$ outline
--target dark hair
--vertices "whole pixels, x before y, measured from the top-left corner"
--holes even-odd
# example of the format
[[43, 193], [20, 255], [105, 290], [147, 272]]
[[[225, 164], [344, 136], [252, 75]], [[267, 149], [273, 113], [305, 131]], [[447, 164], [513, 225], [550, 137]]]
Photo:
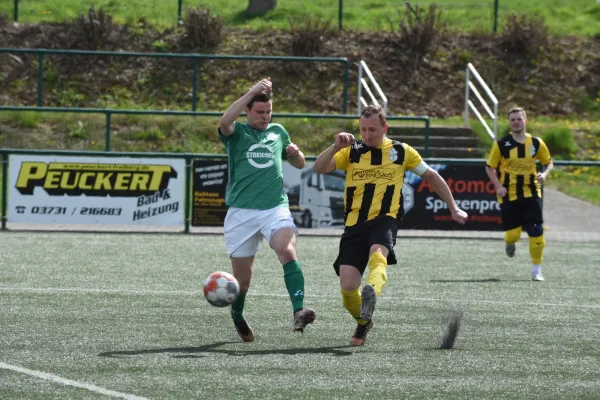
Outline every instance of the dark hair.
[[525, 120], [527, 119], [526, 113], [524, 109], [520, 107], [515, 107], [511, 109], [510, 109], [508, 113], [508, 117], [510, 120], [510, 116], [512, 113], [516, 113], [520, 112], [522, 113]]
[[250, 109], [251, 110], [254, 104], [254, 103], [258, 102], [262, 103], [266, 103], [272, 100], [273, 99], [273, 95], [272, 91], [262, 91], [254, 96], [251, 100], [247, 105], [248, 109]]
[[369, 118], [374, 115], [378, 115], [380, 122], [383, 127], [386, 123], [386, 118], [383, 107], [380, 105], [369, 105], [363, 109], [361, 113], [361, 117]]

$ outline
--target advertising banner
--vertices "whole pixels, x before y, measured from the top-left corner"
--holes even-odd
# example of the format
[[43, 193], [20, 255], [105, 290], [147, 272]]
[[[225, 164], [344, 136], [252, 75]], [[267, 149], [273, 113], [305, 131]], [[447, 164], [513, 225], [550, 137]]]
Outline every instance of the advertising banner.
[[223, 226], [227, 210], [225, 203], [225, 194], [227, 182], [227, 174], [228, 166], [227, 161], [211, 160], [194, 160], [192, 166], [192, 195], [193, 193], [191, 226]]
[[178, 159], [115, 157], [16, 155], [9, 155], [9, 174], [8, 221], [15, 222], [64, 224], [99, 224], [184, 226], [185, 160]]
[[460, 225], [452, 221], [450, 213], [445, 203], [427, 182], [411, 172], [405, 173], [405, 184], [403, 189], [405, 213], [401, 226], [404, 229], [470, 230], [501, 230], [501, 220], [500, 207], [497, 201], [495, 187], [486, 174], [484, 165], [435, 164], [429, 166], [436, 170], [446, 181], [458, 206], [469, 214], [469, 219], [465, 225]]
[[[459, 207], [469, 213], [469, 221], [463, 226], [452, 221], [448, 208], [427, 182], [411, 172], [406, 173], [402, 192], [405, 213], [401, 225], [401, 229], [472, 230], [501, 230], [500, 208], [495, 196], [495, 188], [487, 176], [483, 165], [433, 164], [429, 166], [437, 171], [447, 182]], [[288, 196], [291, 211], [295, 222], [299, 227], [310, 228], [344, 228], [344, 203], [345, 175], [343, 171], [335, 171], [329, 174], [317, 174], [312, 172], [312, 162], [307, 162], [304, 169], [298, 170], [287, 163], [283, 163], [284, 189]], [[227, 182], [227, 161], [196, 160], [194, 164], [193, 191], [194, 196], [192, 220], [192, 226], [222, 226], [227, 210], [225, 203], [225, 190]]]

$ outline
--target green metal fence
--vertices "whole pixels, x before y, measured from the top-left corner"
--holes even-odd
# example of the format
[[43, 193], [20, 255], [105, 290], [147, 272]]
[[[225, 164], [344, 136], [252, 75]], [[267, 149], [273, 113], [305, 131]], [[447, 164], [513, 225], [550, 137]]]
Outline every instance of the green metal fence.
[[[50, 155], [100, 157], [131, 157], [184, 159], [186, 167], [184, 184], [185, 188], [184, 215], [184, 233], [190, 233], [191, 215], [192, 161], [196, 159], [208, 159], [227, 160], [226, 155], [220, 154], [169, 153], [120, 152], [77, 151], [13, 149], [0, 149], [0, 156], [2, 159], [2, 170], [1, 191], [2, 195], [1, 204], [1, 230], [6, 230], [8, 197], [8, 169], [9, 155], [13, 154], [30, 155]], [[459, 159], [437, 158], [425, 158], [425, 161], [430, 164], [456, 164], [479, 165], [483, 168], [486, 162], [486, 159]], [[558, 166], [583, 166], [600, 167], [600, 161], [566, 161], [558, 160], [553, 163]], [[305, 158], [310, 161], [314, 161], [316, 157], [310, 156]]]
[[192, 111], [197, 111], [198, 93], [198, 78], [199, 64], [200, 60], [227, 60], [268, 61], [301, 62], [308, 62], [313, 63], [318, 62], [343, 64], [344, 69], [343, 76], [343, 88], [342, 113], [347, 114], [349, 79], [349, 60], [345, 57], [307, 57], [285, 56], [263, 56], [241, 55], [197, 54], [151, 53], [125, 52], [115, 52], [74, 50], [22, 49], [0, 48], [0, 53], [23, 54], [35, 54], [38, 60], [37, 83], [37, 107], [44, 107], [43, 100], [44, 76], [44, 59], [46, 55], [90, 56], [99, 57], [105, 56], [112, 57], [136, 57], [157, 58], [193, 60], [192, 69]]
[[[111, 115], [151, 115], [176, 116], [219, 117], [223, 115], [223, 112], [204, 112], [182, 111], [135, 110], [109, 109], [79, 108], [41, 107], [6, 106], [0, 106], [0, 111], [39, 112], [73, 113], [104, 114], [106, 119], [105, 128], [105, 151], [111, 151]], [[278, 118], [301, 118], [324, 119], [340, 119], [344, 120], [353, 119], [358, 119], [358, 115], [338, 114], [313, 114], [291, 113], [276, 113], [271, 116], [276, 120]], [[429, 141], [430, 119], [424, 116], [420, 117], [388, 116], [387, 121], [415, 121], [424, 123], [425, 131], [424, 156], [429, 157]]]
[[[498, 18], [499, 0], [486, 0], [489, 2], [493, 1], [493, 6], [494, 10], [493, 17], [493, 32], [496, 33], [498, 24]], [[343, 29], [343, 0], [338, 0], [338, 29], [341, 30]], [[182, 20], [183, 0], [177, 0], [177, 11], [176, 22], [178, 23]], [[14, 0], [13, 13], [13, 18], [16, 23], [19, 18], [19, 4], [20, 0]], [[411, 3], [415, 3], [421, 4], [424, 2], [417, 1]], [[406, 1], [405, 3], [410, 6], [410, 2]], [[479, 5], [481, 3], [473, 3]]]
[[[18, 23], [19, 17], [19, 4], [21, 0], [13, 0], [13, 20]], [[178, 24], [180, 20], [181, 22], [182, 16], [183, 4], [183, 0], [177, 0], [177, 17], [176, 21]]]

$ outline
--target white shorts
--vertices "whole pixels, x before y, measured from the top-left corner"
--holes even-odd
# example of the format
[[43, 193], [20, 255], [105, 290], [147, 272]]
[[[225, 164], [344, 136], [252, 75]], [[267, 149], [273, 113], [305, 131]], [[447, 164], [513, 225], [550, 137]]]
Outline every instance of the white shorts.
[[260, 248], [264, 237], [269, 243], [272, 236], [277, 230], [287, 227], [292, 228], [298, 235], [298, 231], [294, 223], [290, 210], [286, 207], [280, 207], [264, 210], [233, 208], [228, 209], [224, 223], [224, 235], [227, 252], [230, 257], [240, 258], [254, 256]]

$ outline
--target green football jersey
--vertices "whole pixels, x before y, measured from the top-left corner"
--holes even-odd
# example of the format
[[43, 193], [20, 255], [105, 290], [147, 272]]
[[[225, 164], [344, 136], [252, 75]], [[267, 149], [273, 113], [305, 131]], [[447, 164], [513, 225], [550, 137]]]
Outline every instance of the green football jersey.
[[277, 207], [288, 207], [288, 199], [283, 186], [282, 160], [287, 160], [287, 154], [285, 149], [291, 142], [289, 134], [281, 124], [269, 124], [264, 131], [258, 131], [249, 126], [247, 122], [242, 123], [236, 122], [233, 134], [229, 136], [223, 136], [219, 128], [220, 137], [226, 147], [228, 158], [228, 182], [226, 190], [226, 204], [231, 207], [264, 210]]

